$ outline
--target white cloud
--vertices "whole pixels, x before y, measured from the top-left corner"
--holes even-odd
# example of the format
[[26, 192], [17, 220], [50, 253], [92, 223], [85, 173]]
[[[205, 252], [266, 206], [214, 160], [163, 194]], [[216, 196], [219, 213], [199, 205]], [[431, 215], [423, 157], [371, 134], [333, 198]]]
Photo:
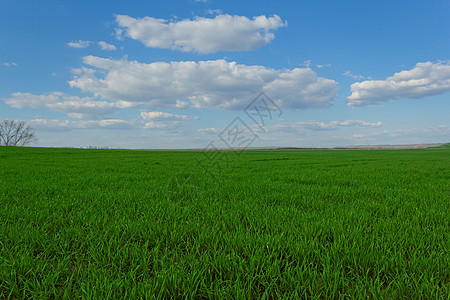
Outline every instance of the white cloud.
[[76, 129], [119, 129], [125, 130], [126, 129], [131, 129], [135, 126], [131, 123], [133, 122], [117, 119], [92, 120], [86, 121], [54, 120], [44, 119], [38, 118], [40, 119], [34, 119], [29, 121], [29, 124], [37, 130], [40, 131], [68, 131]]
[[185, 109], [189, 107], [189, 103], [183, 101], [177, 100], [176, 101], [175, 108], [181, 109]]
[[279, 16], [275, 15], [271, 17], [262, 16], [254, 17], [252, 20], [244, 16], [233, 16], [226, 14], [222, 14], [212, 18], [196, 17], [192, 20], [187, 19], [180, 21], [172, 21], [150, 17], [146, 17], [137, 19], [126, 15], [116, 15], [116, 21], [119, 26], [116, 31], [119, 39], [123, 38], [123, 35], [142, 42], [148, 47], [179, 50], [186, 52], [213, 53], [219, 51], [246, 51], [256, 49], [270, 42], [275, 36], [271, 31], [287, 25], [287, 23], [282, 21]]
[[383, 124], [380, 122], [372, 123], [374, 122], [368, 122], [360, 120], [346, 120], [344, 121], [331, 121], [327, 123], [326, 122], [312, 121], [285, 122], [280, 122], [274, 125], [273, 128], [275, 130], [286, 131], [309, 130], [333, 130], [339, 127], [357, 126], [366, 127], [378, 127]]
[[220, 9], [205, 9], [205, 13], [208, 14], [213, 15], [217, 15], [222, 14], [222, 10]]
[[337, 94], [337, 84], [334, 80], [318, 77], [316, 73], [309, 68], [297, 68], [290, 70], [281, 70], [275, 79], [265, 84], [263, 90], [275, 100], [284, 108], [291, 109], [324, 108], [328, 107]]
[[110, 51], [112, 51], [117, 50], [116, 46], [113, 45], [105, 42], [103, 41], [99, 41], [98, 44], [101, 48], [101, 50]]
[[157, 111], [147, 112], [143, 111], [139, 113], [141, 118], [144, 122], [143, 127], [149, 129], [168, 130], [175, 129], [181, 127], [180, 121], [194, 120], [198, 120], [199, 118], [195, 116], [184, 115], [180, 115], [163, 112]]
[[200, 133], [212, 134], [216, 134], [220, 132], [219, 131], [217, 128], [204, 128], [196, 130]]
[[351, 85], [352, 94], [347, 99], [347, 104], [353, 106], [359, 106], [382, 103], [383, 102], [405, 98], [419, 98], [444, 93], [450, 91], [450, 64], [441, 62], [436, 63], [428, 62], [416, 64], [415, 68], [397, 73], [385, 80], [372, 80], [355, 83]]
[[436, 126], [431, 126], [424, 128], [397, 129], [393, 130], [385, 130], [368, 133], [360, 133], [354, 134], [350, 137], [357, 142], [365, 141], [374, 144], [387, 144], [396, 145], [416, 143], [418, 144], [427, 143], [449, 142], [450, 128], [446, 125], [438, 125]]
[[179, 115], [162, 112], [158, 112], [140, 112], [139, 117], [131, 120], [112, 119], [90, 120], [69, 120], [47, 119], [38, 116], [29, 122], [35, 129], [42, 131], [68, 131], [78, 129], [118, 129], [122, 130], [129, 129], [147, 129], [170, 130], [176, 129], [181, 127], [183, 121], [194, 120], [198, 120], [198, 117], [185, 115]]
[[87, 41], [77, 40], [79, 41], [75, 41], [66, 43], [67, 46], [74, 48], [85, 48], [89, 47], [92, 42], [93, 41]]
[[3, 99], [4, 102], [14, 108], [39, 108], [46, 107], [51, 110], [66, 113], [69, 117], [76, 118], [98, 117], [99, 116], [112, 113], [121, 108], [130, 107], [130, 104], [123, 101], [109, 102], [108, 101], [96, 100], [90, 97], [84, 97], [70, 96], [60, 92], [54, 92], [38, 95], [27, 93], [22, 93], [18, 92], [16, 93], [12, 93], [10, 98]]
[[[307, 60], [300, 64], [300, 66], [301, 66], [308, 68], [312, 68], [310, 67], [314, 64], [312, 64], [312, 60], [310, 59]], [[320, 69], [323, 68], [329, 67], [332, 65], [330, 64], [316, 64], [315, 66]]]
[[310, 68], [310, 67], [312, 63], [312, 61], [311, 60], [307, 60], [305, 61], [300, 65], [308, 68]]
[[198, 120], [199, 118], [194, 116], [173, 114], [162, 112], [157, 111], [153, 111], [151, 112], [141, 112], [140, 115], [142, 119], [149, 120]]
[[73, 87], [78, 87], [84, 92], [92, 93], [105, 99], [122, 100], [135, 105], [145, 105], [151, 108], [185, 108], [189, 105], [198, 108], [209, 108], [242, 109], [258, 94], [263, 90], [280, 106], [287, 109], [304, 108], [325, 108], [331, 104], [337, 93], [337, 84], [334, 80], [318, 77], [316, 73], [308, 68], [301, 68], [277, 70], [260, 66], [249, 66], [223, 60], [204, 61], [156, 62], [148, 64], [134, 61], [108, 59], [92, 56], [87, 56], [83, 59], [85, 64], [98, 69], [87, 68], [77, 69], [75, 78], [68, 83]]
[[331, 67], [331, 64], [317, 64], [316, 67], [320, 69], [321, 68]]
[[6, 67], [10, 67], [14, 66], [14, 67], [18, 66], [17, 63], [13, 62], [5, 62], [2, 64]]
[[173, 130], [181, 127], [181, 123], [176, 121], [158, 122], [154, 121], [150, 121], [144, 123], [143, 127], [147, 129], [167, 130]]
[[351, 72], [351, 71], [347, 71], [342, 74], [343, 75], [347, 77], [350, 77], [354, 79], [360, 80], [361, 79], [371, 79], [371, 77], [366, 77], [362, 75], [356, 75]]
[[[364, 127], [378, 127], [382, 125], [382, 122], [379, 121], [375, 123], [371, 122], [368, 122], [360, 120], [345, 120], [347, 121], [339, 122], [338, 121], [338, 126], [351, 126], [356, 125]], [[336, 122], [335, 120], [334, 122]]]

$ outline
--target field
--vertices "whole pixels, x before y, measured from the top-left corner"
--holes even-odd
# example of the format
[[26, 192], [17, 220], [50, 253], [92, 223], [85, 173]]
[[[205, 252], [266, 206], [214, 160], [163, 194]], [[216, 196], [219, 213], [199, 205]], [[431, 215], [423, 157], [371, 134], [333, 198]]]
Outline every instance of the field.
[[[420, 150], [329, 150], [255, 151], [218, 153], [215, 159], [197, 152], [20, 148], [0, 147], [0, 299], [33, 298], [90, 298], [94, 299], [143, 298], [273, 299], [280, 298], [363, 298], [450, 299], [450, 151], [448, 147]], [[212, 162], [205, 171], [202, 160]]]

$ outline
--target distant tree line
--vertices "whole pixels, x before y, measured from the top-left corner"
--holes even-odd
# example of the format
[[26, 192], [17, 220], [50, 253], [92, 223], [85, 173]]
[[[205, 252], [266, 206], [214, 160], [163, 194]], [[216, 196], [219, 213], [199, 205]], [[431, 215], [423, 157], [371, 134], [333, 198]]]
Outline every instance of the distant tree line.
[[0, 121], [0, 146], [24, 146], [37, 141], [37, 137], [35, 133], [33, 128], [24, 121], [6, 120]]
[[85, 148], [90, 149], [96, 149], [101, 150], [99, 149], [103, 150], [107, 150], [111, 149], [107, 146], [89, 146]]

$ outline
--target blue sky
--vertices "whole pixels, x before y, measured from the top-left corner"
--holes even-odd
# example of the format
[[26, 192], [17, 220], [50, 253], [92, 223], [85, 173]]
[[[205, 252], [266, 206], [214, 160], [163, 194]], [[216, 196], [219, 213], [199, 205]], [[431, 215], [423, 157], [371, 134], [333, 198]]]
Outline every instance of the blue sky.
[[[2, 0], [0, 4], [0, 119], [15, 119], [28, 121], [35, 129], [40, 141], [35, 146], [141, 148], [203, 148], [212, 141], [216, 147], [247, 146], [230, 138], [232, 130], [255, 137], [248, 146], [328, 146], [450, 142], [450, 56], [450, 2], [446, 1], [200, 1], [191, 0], [167, 1], [45, 1]], [[260, 104], [265, 102], [267, 111], [257, 120], [250, 118], [256, 107], [265, 108]], [[256, 98], [263, 91], [263, 98]]]

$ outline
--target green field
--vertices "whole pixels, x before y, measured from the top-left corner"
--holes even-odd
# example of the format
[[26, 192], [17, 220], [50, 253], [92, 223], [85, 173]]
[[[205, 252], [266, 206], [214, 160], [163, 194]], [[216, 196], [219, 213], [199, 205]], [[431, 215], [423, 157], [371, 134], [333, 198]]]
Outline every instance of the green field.
[[316, 150], [227, 152], [228, 164], [210, 165], [208, 175], [198, 161], [211, 159], [197, 152], [20, 148], [0, 147], [0, 299], [32, 298], [41, 299], [52, 298], [131, 299], [139, 297], [148, 298], [269, 299], [284, 298], [363, 298], [450, 299], [450, 150], [446, 148], [421, 150]]

